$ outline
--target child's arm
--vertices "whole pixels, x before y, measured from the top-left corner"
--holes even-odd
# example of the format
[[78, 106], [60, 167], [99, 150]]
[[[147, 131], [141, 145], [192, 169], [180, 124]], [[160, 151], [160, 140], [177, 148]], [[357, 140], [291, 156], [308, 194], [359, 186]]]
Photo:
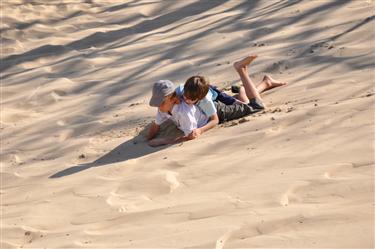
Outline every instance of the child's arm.
[[175, 114], [175, 118], [178, 119], [180, 124], [179, 129], [183, 131], [185, 135], [180, 135], [176, 137], [172, 138], [160, 138], [152, 139], [148, 144], [153, 147], [171, 144], [181, 143], [195, 138], [197, 138], [192, 135], [196, 127], [196, 123], [192, 122], [190, 113], [177, 113], [179, 114]]
[[219, 122], [219, 119], [217, 114], [215, 113], [214, 115], [210, 116], [210, 119], [208, 123], [202, 127], [200, 128], [198, 128], [192, 131], [192, 133], [187, 136], [191, 139], [194, 139], [201, 135], [203, 133], [211, 129], [216, 126]]
[[158, 125], [154, 122], [152, 122], [149, 130], [147, 136], [147, 140], [150, 140], [154, 138], [158, 133], [160, 129], [160, 126]]
[[219, 122], [219, 119], [217, 113], [216, 113], [211, 116], [210, 116], [209, 120], [210, 118], [209, 122], [205, 125], [203, 127], [199, 128], [202, 132], [202, 133], [207, 131], [211, 129], [216, 126]]
[[194, 129], [189, 135], [185, 136], [181, 136], [174, 138], [163, 138], [150, 140], [148, 144], [153, 147], [170, 144], [181, 143], [187, 141], [192, 140], [196, 138], [204, 132], [209, 131], [207, 130], [211, 129], [219, 123], [219, 119], [217, 114], [215, 114], [210, 117], [210, 121], [204, 126], [200, 128]]

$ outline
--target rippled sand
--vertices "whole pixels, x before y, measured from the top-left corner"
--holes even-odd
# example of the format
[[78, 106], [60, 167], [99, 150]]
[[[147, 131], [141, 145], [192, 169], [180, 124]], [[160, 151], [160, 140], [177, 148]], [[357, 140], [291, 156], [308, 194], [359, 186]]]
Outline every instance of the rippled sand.
[[[1, 40], [1, 248], [311, 248], [374, 248], [374, 51], [374, 1], [242, 1], [238, 0], [192, 1], [39, 1], [3, 0], [0, 4], [2, 13]], [[155, 116], [155, 109], [148, 106], [152, 83], [159, 79], [169, 79], [180, 85], [190, 76], [198, 73], [208, 76], [212, 83], [224, 88], [239, 81], [232, 66], [233, 61], [249, 54], [256, 54], [260, 57], [250, 67], [251, 77], [258, 82], [265, 73], [290, 84], [266, 93], [264, 99], [269, 109], [265, 112], [217, 127], [196, 140], [167, 147], [151, 148], [145, 142], [143, 133]], [[166, 135], [175, 133], [175, 127], [167, 127]]]

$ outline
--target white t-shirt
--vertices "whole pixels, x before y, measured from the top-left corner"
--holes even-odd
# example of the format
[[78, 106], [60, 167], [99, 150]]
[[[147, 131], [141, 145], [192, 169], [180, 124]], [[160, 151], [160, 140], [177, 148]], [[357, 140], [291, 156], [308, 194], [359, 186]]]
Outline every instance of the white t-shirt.
[[208, 123], [208, 118], [199, 108], [194, 105], [189, 105], [181, 99], [180, 104], [175, 104], [171, 112], [172, 115], [158, 111], [156, 117], [155, 124], [159, 125], [166, 121], [167, 119], [171, 119], [175, 123], [178, 128], [184, 132], [185, 136], [189, 135], [193, 130], [199, 128], [203, 126]]

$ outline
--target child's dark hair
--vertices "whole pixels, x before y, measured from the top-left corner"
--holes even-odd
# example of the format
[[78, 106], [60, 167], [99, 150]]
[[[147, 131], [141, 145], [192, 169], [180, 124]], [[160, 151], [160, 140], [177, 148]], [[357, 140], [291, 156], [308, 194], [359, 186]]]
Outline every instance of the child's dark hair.
[[209, 84], [208, 79], [202, 76], [192, 76], [185, 82], [184, 89], [184, 96], [191, 100], [200, 100], [204, 98], [207, 94], [209, 90]]

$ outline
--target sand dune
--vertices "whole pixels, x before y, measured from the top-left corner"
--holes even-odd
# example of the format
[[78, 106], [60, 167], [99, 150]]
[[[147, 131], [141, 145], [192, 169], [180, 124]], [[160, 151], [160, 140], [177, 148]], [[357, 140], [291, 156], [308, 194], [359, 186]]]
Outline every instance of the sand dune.
[[[374, 51], [375, 31], [374, 1], [262, 1], [228, 0], [202, 1], [37, 1], [1, 1], [1, 130], [1, 248], [331, 248], [374, 248]], [[192, 74], [206, 74], [212, 83], [226, 90], [239, 81], [231, 63], [249, 54], [257, 54], [258, 58], [250, 68], [250, 76], [257, 82], [267, 73], [289, 85], [265, 92], [266, 111], [221, 125], [194, 141], [157, 148], [147, 146], [144, 135], [155, 114], [155, 109], [148, 106], [152, 83], [159, 79], [169, 79], [180, 85]], [[179, 133], [169, 122], [160, 136], [168, 136]]]

